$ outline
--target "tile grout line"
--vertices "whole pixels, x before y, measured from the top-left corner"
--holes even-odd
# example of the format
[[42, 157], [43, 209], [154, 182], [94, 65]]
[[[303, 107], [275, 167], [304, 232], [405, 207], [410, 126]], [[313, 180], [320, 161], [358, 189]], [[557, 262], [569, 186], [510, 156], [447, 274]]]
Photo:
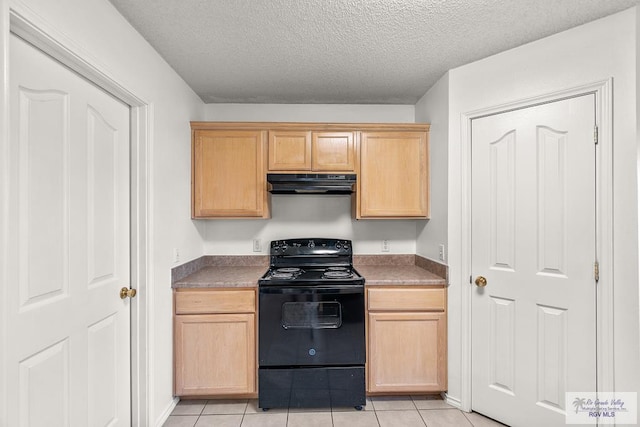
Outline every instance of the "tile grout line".
[[413, 395], [410, 396], [410, 397], [413, 404], [420, 417], [420, 418], [425, 426], [425, 427], [429, 427], [427, 425], [427, 423], [422, 414], [421, 414], [419, 409], [418, 409]]
[[250, 399], [247, 399], [247, 401], [244, 410], [242, 414], [241, 421], [239, 427], [242, 427], [248, 407]]
[[206, 407], [208, 400], [206, 400], [205, 399], [204, 404], [200, 412], [197, 417], [195, 422], [193, 426], [194, 427], [197, 425], [200, 418], [202, 414], [202, 413]]

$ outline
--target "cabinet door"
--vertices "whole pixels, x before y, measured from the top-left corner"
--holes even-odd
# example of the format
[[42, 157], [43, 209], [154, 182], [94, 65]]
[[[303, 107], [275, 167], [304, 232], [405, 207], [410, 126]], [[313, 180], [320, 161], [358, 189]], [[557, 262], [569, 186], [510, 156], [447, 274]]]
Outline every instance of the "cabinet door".
[[193, 218], [214, 217], [269, 217], [265, 177], [266, 131], [218, 131], [204, 130], [194, 132], [193, 151]]
[[255, 393], [255, 386], [256, 366], [255, 343], [255, 314], [216, 314], [214, 315], [175, 315], [174, 347], [175, 351], [175, 394], [179, 396], [227, 395]]
[[369, 313], [368, 383], [368, 391], [373, 393], [380, 392], [429, 392], [446, 390], [446, 313], [410, 312], [395, 313], [390, 311], [383, 313]]
[[357, 218], [391, 218], [395, 217], [426, 218], [429, 213], [428, 141], [427, 132], [363, 132], [361, 136], [360, 155], [360, 168]]
[[312, 171], [354, 171], [355, 164], [354, 136], [353, 132], [314, 132], [312, 136]]
[[269, 131], [269, 171], [307, 171], [311, 170], [311, 131]]

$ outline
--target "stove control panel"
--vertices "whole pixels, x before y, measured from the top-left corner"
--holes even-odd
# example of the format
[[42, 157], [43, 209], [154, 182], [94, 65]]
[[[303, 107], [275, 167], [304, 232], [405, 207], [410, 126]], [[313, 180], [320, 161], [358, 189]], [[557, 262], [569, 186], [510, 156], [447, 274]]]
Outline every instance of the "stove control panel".
[[276, 240], [271, 242], [270, 247], [270, 254], [277, 256], [318, 255], [348, 255], [352, 254], [352, 245], [350, 240], [331, 239], [321, 238], [310, 238], [306, 239], [296, 239]]

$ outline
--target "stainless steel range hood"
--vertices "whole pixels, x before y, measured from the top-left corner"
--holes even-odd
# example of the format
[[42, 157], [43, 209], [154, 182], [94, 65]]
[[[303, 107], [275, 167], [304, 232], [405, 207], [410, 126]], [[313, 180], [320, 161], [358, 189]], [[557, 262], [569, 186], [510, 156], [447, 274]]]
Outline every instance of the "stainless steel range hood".
[[273, 194], [351, 194], [355, 191], [356, 179], [356, 174], [267, 174], [268, 190]]

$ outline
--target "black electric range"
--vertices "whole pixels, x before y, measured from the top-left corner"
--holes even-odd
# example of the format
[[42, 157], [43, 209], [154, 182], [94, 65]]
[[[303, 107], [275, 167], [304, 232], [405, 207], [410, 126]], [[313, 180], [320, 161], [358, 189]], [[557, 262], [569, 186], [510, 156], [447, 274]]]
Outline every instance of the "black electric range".
[[365, 403], [365, 335], [364, 278], [352, 267], [352, 241], [341, 239], [308, 238], [272, 241], [270, 245], [270, 268], [259, 280], [259, 408], [353, 406], [360, 410]]

